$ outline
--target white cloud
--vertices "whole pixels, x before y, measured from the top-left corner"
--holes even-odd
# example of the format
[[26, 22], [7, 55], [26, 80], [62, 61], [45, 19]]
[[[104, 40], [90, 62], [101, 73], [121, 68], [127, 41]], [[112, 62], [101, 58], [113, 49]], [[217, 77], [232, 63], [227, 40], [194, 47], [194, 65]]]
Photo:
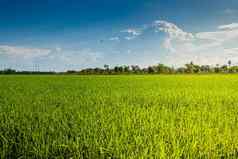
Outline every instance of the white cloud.
[[55, 60], [61, 62], [65, 64], [76, 64], [80, 65], [96, 63], [97, 62], [101, 59], [103, 58], [101, 52], [94, 51], [90, 49], [81, 49], [77, 50], [67, 50], [67, 54], [66, 54], [62, 52], [52, 54], [48, 57], [52, 60]]
[[53, 48], [49, 49], [35, 48], [24, 47], [5, 45], [0, 45], [0, 57], [2, 56], [5, 61], [3, 61], [13, 65], [17, 64], [21, 65], [25, 68], [24, 69], [28, 70], [30, 68], [23, 66], [26, 65], [32, 66], [34, 64], [40, 64], [42, 70], [46, 69], [51, 68], [58, 71], [61, 70], [73, 68], [71, 69], [78, 69], [80, 68], [90, 66], [88, 67], [93, 67], [103, 59], [103, 53], [101, 52], [90, 49], [69, 49], [65, 50], [64, 48], [58, 47]]
[[142, 31], [140, 29], [131, 28], [127, 29], [120, 32], [123, 32], [127, 33], [133, 36], [137, 36], [141, 35]]
[[152, 26], [155, 27], [155, 28], [157, 32], [160, 31], [164, 32], [168, 34], [169, 38], [174, 39], [182, 40], [183, 41], [192, 40], [194, 37], [192, 33], [189, 33], [184, 31], [178, 27], [174, 24], [166, 21], [161, 21], [157, 20], [156, 22], [155, 20]]
[[169, 38], [165, 38], [164, 42], [162, 43], [162, 47], [163, 47], [171, 52], [175, 52], [176, 51], [173, 47], [171, 41], [171, 39]]
[[132, 40], [136, 38], [135, 36], [126, 36], [125, 39], [128, 40]]
[[139, 36], [143, 34], [145, 30], [150, 29], [155, 29], [155, 32], [160, 32], [162, 31], [168, 34], [169, 38], [173, 39], [184, 40], [182, 41], [192, 40], [194, 37], [192, 33], [188, 33], [184, 31], [175, 25], [175, 24], [165, 21], [155, 20], [152, 24], [148, 25], [144, 25], [143, 27], [135, 28], [131, 28], [121, 31], [123, 33], [127, 33], [130, 35], [123, 38], [127, 39], [125, 40], [130, 40], [134, 39]]
[[[202, 32], [194, 33], [188, 32], [182, 29], [175, 24], [167, 21], [159, 20], [155, 20], [152, 24], [148, 25], [144, 25], [143, 27], [139, 27], [134, 29], [128, 29], [120, 32], [125, 32], [129, 34], [129, 37], [128, 35], [124, 37], [127, 40], [131, 40], [145, 33], [146, 29], [151, 29], [158, 33], [161, 32], [165, 33], [166, 35], [161, 45], [164, 49], [168, 51], [167, 57], [167, 61], [171, 61], [171, 63], [176, 64], [183, 64], [191, 60], [198, 63], [203, 64], [214, 64], [218, 63], [220, 64], [224, 63], [227, 59], [236, 59], [238, 63], [238, 51], [236, 47], [236, 41], [238, 41], [238, 23], [234, 23], [223, 25], [218, 26], [216, 30], [206, 32]], [[235, 10], [227, 9], [226, 12], [228, 13], [235, 12]]]
[[0, 45], [0, 54], [9, 56], [10, 57], [24, 58], [25, 59], [38, 57], [43, 56], [45, 56], [51, 53], [51, 50], [49, 49], [32, 48], [22, 47], [14, 46], [4, 45]]
[[139, 36], [143, 33], [143, 27], [142, 29], [140, 28], [128, 28], [130, 29], [122, 30], [121, 33], [127, 33], [127, 35], [123, 38], [127, 40], [132, 40]]
[[108, 39], [111, 41], [119, 41], [120, 40], [119, 37], [112, 37]]
[[75, 70], [76, 70], [84, 68], [101, 66], [105, 63], [101, 64], [100, 62], [104, 60], [104, 54], [101, 52], [90, 49], [91, 48], [88, 48], [84, 49], [70, 49], [64, 50], [63, 48], [61, 52], [53, 52], [47, 56], [42, 59], [46, 64], [51, 64], [49, 65], [53, 66], [54, 70], [58, 71]]
[[234, 56], [238, 56], [238, 48], [227, 48], [229, 49], [224, 49], [224, 51], [227, 55]]
[[233, 30], [238, 29], [238, 23], [231, 23], [233, 24], [223, 25], [219, 26], [218, 29], [223, 30]]
[[219, 30], [211, 32], [201, 32], [196, 34], [196, 38], [206, 40], [211, 40], [211, 42], [220, 42], [220, 44], [221, 44], [228, 41], [235, 40], [237, 37], [238, 39], [238, 24], [236, 27], [236, 23], [233, 23], [231, 24], [219, 26], [218, 27]]
[[61, 52], [62, 50], [62, 48], [61, 47], [57, 47], [54, 49], [58, 52]]
[[238, 40], [238, 27], [237, 23], [234, 23], [226, 25], [218, 26], [218, 30], [210, 32], [201, 32], [192, 34], [181, 29], [174, 24], [164, 21], [157, 21], [156, 24], [159, 24], [158, 29], [159, 31], [167, 33], [167, 37], [165, 37], [162, 47], [172, 53], [167, 55], [167, 61], [173, 64], [183, 64], [187, 62], [192, 61], [202, 64], [222, 64], [226, 63], [226, 61], [230, 59], [234, 59], [238, 61], [238, 49], [231, 45], [233, 43]]

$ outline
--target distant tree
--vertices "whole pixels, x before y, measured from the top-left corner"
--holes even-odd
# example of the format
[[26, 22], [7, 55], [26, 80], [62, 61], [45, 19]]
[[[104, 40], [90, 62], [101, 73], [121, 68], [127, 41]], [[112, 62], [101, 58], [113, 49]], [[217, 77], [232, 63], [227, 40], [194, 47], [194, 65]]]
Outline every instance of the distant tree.
[[148, 73], [155, 73], [156, 71], [155, 67], [149, 66], [148, 69]]
[[148, 68], [143, 68], [142, 67], [141, 72], [145, 74], [148, 73], [149, 73], [149, 72]]
[[3, 69], [3, 74], [16, 74], [16, 70], [9, 68], [4, 70]]
[[214, 69], [215, 73], [220, 73], [221, 71], [219, 63], [218, 65], [217, 63]]
[[210, 66], [208, 65], [202, 65], [200, 68], [201, 72], [205, 73], [209, 73], [211, 70], [210, 71]]
[[119, 66], [118, 69], [121, 74], [124, 70], [124, 67], [123, 66]]
[[89, 68], [83, 69], [79, 71], [73, 70], [69, 70], [65, 72], [55, 73], [57, 72], [48, 72], [28, 71], [17, 71], [13, 69], [10, 69], [0, 70], [0, 74], [81, 74], [85, 75], [90, 74], [139, 74], [137, 73], [144, 74], [169, 74], [182, 73], [180, 74], [189, 73], [238, 73], [238, 66], [232, 64], [231, 60], [229, 60], [226, 65], [222, 65], [216, 64], [215, 66], [207, 65], [199, 65], [195, 64], [192, 62], [188, 63], [183, 67], [176, 68], [164, 65], [164, 64], [159, 63], [156, 65], [149, 66], [144, 68], [140, 68], [138, 65], [134, 65], [128, 66], [129, 65], [114, 66], [116, 67], [110, 69], [109, 65], [105, 64], [102, 68]]
[[104, 70], [100, 68], [96, 68], [92, 71], [94, 71], [94, 73], [99, 74], [103, 74]]
[[200, 73], [201, 71], [201, 69], [199, 65], [194, 65], [193, 68], [194, 69], [194, 73]]
[[114, 69], [113, 69], [115, 73], [118, 73], [119, 71], [119, 67], [117, 66], [115, 66]]
[[125, 65], [123, 68], [123, 70], [125, 73], [129, 73], [130, 71], [130, 67]]
[[160, 64], [160, 62], [156, 67], [155, 65], [155, 69], [157, 73], [166, 73], [167, 68], [166, 67], [164, 64]]
[[228, 65], [230, 68], [232, 63], [230, 59], [228, 62]]
[[74, 74], [78, 72], [74, 70], [73, 70], [67, 70], [66, 73], [69, 74]]
[[238, 73], [238, 66], [232, 66], [229, 68], [229, 72], [232, 73]]
[[188, 63], [190, 64], [185, 64], [186, 69], [186, 73], [193, 73], [193, 62]]
[[109, 65], [105, 64], [104, 67], [104, 68], [107, 72], [109, 69]]
[[186, 68], [186, 73], [199, 73], [201, 69], [199, 65], [196, 65], [192, 62], [188, 63], [190, 64], [185, 64]]
[[178, 68], [176, 72], [179, 73], [186, 73], [186, 68], [182, 67], [181, 67], [179, 68]]
[[229, 71], [228, 66], [226, 65], [224, 65], [220, 67], [220, 72], [224, 73], [228, 73]]
[[132, 65], [131, 68], [133, 73], [139, 73], [140, 71], [140, 67], [137, 65]]

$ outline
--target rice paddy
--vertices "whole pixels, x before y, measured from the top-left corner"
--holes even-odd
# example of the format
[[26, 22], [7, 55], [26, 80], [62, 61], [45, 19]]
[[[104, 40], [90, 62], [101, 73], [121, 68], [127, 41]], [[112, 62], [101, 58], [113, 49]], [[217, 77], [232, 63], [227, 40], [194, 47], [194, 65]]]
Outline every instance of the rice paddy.
[[100, 76], [63, 76], [58, 75], [46, 76], [0, 76], [0, 158], [119, 158], [224, 158], [238, 158], [238, 75], [136, 75]]

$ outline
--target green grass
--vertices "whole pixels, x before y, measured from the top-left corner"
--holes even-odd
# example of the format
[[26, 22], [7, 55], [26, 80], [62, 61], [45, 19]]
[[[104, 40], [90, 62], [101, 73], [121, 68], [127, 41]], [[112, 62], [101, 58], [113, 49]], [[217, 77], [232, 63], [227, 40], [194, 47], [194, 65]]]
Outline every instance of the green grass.
[[119, 158], [238, 158], [238, 75], [178, 75], [144, 76], [139, 76], [0, 76], [0, 158]]

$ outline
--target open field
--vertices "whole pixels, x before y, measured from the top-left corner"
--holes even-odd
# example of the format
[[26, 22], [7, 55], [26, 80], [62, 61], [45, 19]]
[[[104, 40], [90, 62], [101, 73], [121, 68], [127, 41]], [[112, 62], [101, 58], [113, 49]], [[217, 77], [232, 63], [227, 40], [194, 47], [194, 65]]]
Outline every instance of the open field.
[[238, 75], [165, 75], [157, 76], [146, 76], [0, 76], [0, 158], [111, 158], [233, 158], [238, 158]]

